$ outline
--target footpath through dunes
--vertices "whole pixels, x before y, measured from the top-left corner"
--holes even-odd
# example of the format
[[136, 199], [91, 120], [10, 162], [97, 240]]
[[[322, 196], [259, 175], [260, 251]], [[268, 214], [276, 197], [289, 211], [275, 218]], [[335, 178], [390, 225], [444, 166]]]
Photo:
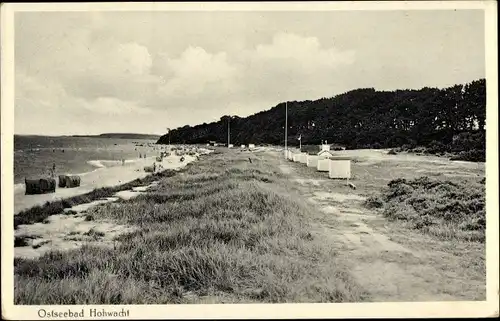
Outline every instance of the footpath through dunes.
[[[326, 242], [325, 236], [315, 233], [316, 207], [308, 202], [295, 190], [294, 183], [276, 167], [276, 158], [261, 157], [258, 153], [223, 148], [169, 177], [164, 177], [136, 198], [103, 204], [86, 210], [85, 214], [91, 217], [94, 224], [114, 224], [130, 228], [128, 232], [98, 246], [94, 242], [77, 249], [49, 252], [36, 259], [15, 258], [15, 304], [136, 304], [252, 302], [358, 302], [365, 299], [365, 294], [350, 274], [339, 252]], [[105, 233], [101, 231], [87, 235], [75, 230], [73, 237], [91, 237], [95, 240], [107, 239]]]
[[356, 189], [350, 188], [345, 180], [332, 180], [324, 173], [318, 172], [299, 163], [294, 163], [284, 159], [281, 152], [264, 152], [261, 157], [273, 162], [290, 181], [294, 181], [294, 190], [302, 196], [304, 201], [314, 207], [311, 218], [314, 238], [324, 240], [324, 244], [337, 253], [337, 258], [342, 265], [348, 267], [351, 275], [362, 288], [367, 291], [366, 301], [413, 301], [486, 300], [486, 278], [484, 238], [477, 237], [476, 231], [471, 231], [466, 241], [458, 229], [437, 226], [439, 230], [424, 234], [400, 223], [390, 222], [375, 209], [368, 209], [365, 202], [370, 195], [380, 192], [392, 179], [403, 178], [410, 179], [425, 175], [445, 177], [465, 187], [484, 177], [484, 164], [461, 162], [451, 162], [442, 158], [407, 155], [387, 155], [381, 150], [355, 150], [339, 152], [353, 157], [352, 168], [353, 178], [349, 181], [355, 185]]

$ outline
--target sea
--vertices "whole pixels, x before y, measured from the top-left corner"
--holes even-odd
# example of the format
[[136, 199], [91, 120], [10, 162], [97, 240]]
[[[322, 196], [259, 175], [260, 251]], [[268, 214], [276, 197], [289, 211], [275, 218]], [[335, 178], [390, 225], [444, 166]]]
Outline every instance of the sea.
[[159, 153], [160, 146], [155, 146], [156, 140], [107, 138], [97, 137], [74, 137], [68, 136], [58, 137], [14, 135], [14, 177], [15, 189], [24, 187], [24, 179], [48, 175], [55, 164], [55, 175], [68, 174], [84, 175], [100, 168], [121, 165], [122, 161], [132, 162], [144, 156], [153, 156]]

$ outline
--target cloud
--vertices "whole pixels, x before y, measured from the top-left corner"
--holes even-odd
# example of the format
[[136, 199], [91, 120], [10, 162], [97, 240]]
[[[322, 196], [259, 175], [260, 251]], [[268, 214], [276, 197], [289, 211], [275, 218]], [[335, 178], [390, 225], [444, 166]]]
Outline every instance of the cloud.
[[272, 42], [268, 44], [260, 44], [254, 49], [245, 52], [243, 64], [247, 67], [240, 81], [244, 82], [248, 92], [269, 99], [276, 97], [289, 100], [314, 99], [331, 92], [332, 81], [336, 81], [337, 68], [348, 66], [355, 62], [355, 54], [354, 50], [342, 51], [335, 48], [322, 48], [317, 37], [303, 37], [295, 34], [285, 33], [278, 33], [273, 38]]
[[137, 106], [135, 103], [128, 101], [123, 101], [119, 99], [112, 97], [101, 97], [90, 101], [81, 99], [77, 99], [77, 100], [81, 107], [91, 112], [95, 113], [111, 115], [121, 115], [128, 114], [132, 115], [143, 114], [147, 114], [151, 113], [151, 110], [147, 108]]
[[214, 54], [206, 52], [203, 48], [197, 47], [188, 47], [179, 58], [166, 58], [165, 62], [167, 73], [164, 77], [171, 76], [159, 90], [161, 95], [166, 96], [181, 97], [185, 98], [188, 95], [198, 95], [209, 91], [213, 94], [213, 89], [225, 91], [225, 87], [233, 78], [238, 68], [228, 63], [226, 53], [222, 52]]
[[[149, 52], [148, 48], [135, 42], [121, 43], [112, 38], [97, 37], [91, 33], [76, 31], [73, 38], [64, 33], [57, 51], [48, 56], [40, 57], [28, 65], [21, 59], [20, 70], [28, 66], [27, 71], [19, 72], [18, 88], [23, 88], [17, 95], [19, 110], [32, 110], [36, 108], [55, 108], [68, 109], [66, 113], [91, 113], [96, 115], [147, 115], [155, 110], [167, 111], [173, 126], [182, 125], [189, 119], [191, 124], [204, 121], [213, 114], [212, 120], [218, 119], [222, 113], [235, 114], [237, 110], [254, 111], [265, 108], [276, 102], [277, 97], [293, 96], [301, 85], [295, 85], [287, 81], [287, 75], [305, 80], [311, 72], [316, 79], [327, 76], [339, 65], [352, 63], [353, 55], [349, 52], [341, 52], [332, 48], [322, 48], [316, 37], [302, 37], [292, 34], [277, 34], [269, 44], [264, 44], [239, 52], [233, 52], [231, 57], [225, 51], [211, 53], [199, 46], [189, 46], [177, 56], [171, 56], [164, 52]], [[303, 86], [311, 86], [310, 78]], [[314, 96], [314, 89], [307, 93]], [[199, 120], [192, 115], [200, 116]], [[66, 40], [71, 39], [71, 44]]]
[[317, 37], [302, 37], [294, 34], [284, 33], [279, 33], [274, 36], [272, 44], [262, 44], [257, 46], [255, 53], [250, 55], [256, 60], [282, 67], [289, 67], [294, 66], [295, 71], [297, 66], [300, 71], [310, 73], [326, 68], [333, 68], [343, 64], [350, 64], [354, 62], [354, 51], [340, 51], [333, 48], [322, 48]]
[[26, 105], [31, 106], [41, 106], [38, 108], [43, 108], [56, 109], [62, 107], [62, 102], [68, 94], [60, 83], [54, 82], [40, 75], [36, 77], [28, 75], [24, 70], [17, 68], [15, 76], [15, 94], [16, 108], [21, 108]]
[[44, 115], [74, 122], [71, 127], [55, 124], [50, 130], [80, 130], [106, 131], [112, 122], [119, 121], [114, 129], [142, 128], [140, 122], [147, 122], [155, 132], [161, 132], [166, 128], [217, 120], [224, 114], [248, 115], [271, 107], [284, 100], [301, 100], [328, 97], [359, 87], [394, 88], [415, 88], [426, 85], [443, 85], [476, 79], [484, 75], [484, 40], [483, 15], [452, 11], [404, 14], [396, 12], [307, 12], [219, 12], [215, 13], [191, 12], [70, 12], [18, 13], [15, 20], [15, 118], [17, 128], [32, 130], [28, 123], [37, 123]]

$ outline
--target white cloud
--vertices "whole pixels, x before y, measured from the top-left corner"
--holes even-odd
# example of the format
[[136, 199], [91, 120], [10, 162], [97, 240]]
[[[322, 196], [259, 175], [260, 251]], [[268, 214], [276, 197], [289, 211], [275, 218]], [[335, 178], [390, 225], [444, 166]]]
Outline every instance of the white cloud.
[[[160, 89], [160, 94], [174, 99], [179, 98], [183, 99], [188, 95], [198, 95], [204, 93], [208, 93], [208, 89], [213, 93], [213, 89], [225, 91], [225, 87], [232, 79], [236, 72], [236, 67], [228, 63], [226, 53], [222, 52], [214, 54], [206, 52], [203, 48], [197, 47], [188, 47], [179, 58], [165, 58], [167, 73], [166, 77], [171, 76]], [[213, 88], [216, 83], [218, 88]]]
[[284, 33], [279, 33], [274, 36], [272, 44], [264, 44], [258, 45], [253, 55], [255, 60], [259, 60], [268, 63], [297, 68], [307, 72], [313, 72], [325, 68], [334, 68], [339, 65], [344, 64], [350, 64], [354, 62], [354, 51], [339, 51], [334, 48], [322, 48], [317, 37], [302, 37], [294, 34]]
[[148, 114], [152, 111], [146, 108], [137, 106], [134, 102], [125, 101], [112, 97], [100, 97], [96, 99], [89, 101], [81, 99], [77, 99], [81, 106], [91, 112], [100, 113], [98, 114], [116, 115], [131, 114], [129, 115], [144, 114]]
[[[253, 13], [249, 12], [229, 13], [186, 13], [107, 12], [103, 13], [21, 13], [16, 15], [15, 45], [16, 65], [15, 115], [17, 128], [27, 129], [43, 115], [70, 120], [82, 123], [81, 130], [106, 131], [112, 119], [119, 119], [124, 132], [135, 125], [139, 119], [157, 124], [159, 133], [165, 128], [218, 120], [222, 114], [248, 115], [270, 107], [284, 100], [299, 100], [329, 97], [353, 88], [372, 86], [382, 89], [395, 86], [400, 88], [468, 81], [484, 75], [483, 28], [469, 27], [465, 20], [478, 27], [483, 16], [463, 13], [426, 13], [410, 15], [398, 13]], [[401, 30], [392, 31], [396, 21]], [[51, 128], [66, 129], [58, 125]], [[449, 33], [458, 28], [459, 32]]]

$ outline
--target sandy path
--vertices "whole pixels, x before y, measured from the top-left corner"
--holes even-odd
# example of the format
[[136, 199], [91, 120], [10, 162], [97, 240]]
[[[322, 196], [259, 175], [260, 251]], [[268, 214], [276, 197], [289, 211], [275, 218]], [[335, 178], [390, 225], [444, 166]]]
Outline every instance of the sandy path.
[[[467, 262], [467, 258], [458, 253], [450, 253], [441, 243], [411, 231], [394, 229], [378, 214], [365, 208], [363, 202], [366, 196], [361, 191], [349, 189], [345, 181], [329, 180], [326, 173], [320, 173], [301, 164], [290, 162], [282, 158], [279, 153], [267, 152], [269, 158], [275, 161], [280, 170], [296, 183], [294, 187], [307, 201], [317, 208], [317, 215], [311, 219], [316, 237], [321, 237], [335, 248], [359, 284], [370, 293], [365, 301], [436, 301], [459, 300], [477, 300], [485, 298], [485, 278], [476, 274], [480, 268], [471, 271], [460, 267]], [[376, 151], [361, 151], [361, 156], [372, 165], [387, 160], [386, 156]], [[430, 169], [442, 171], [447, 161], [432, 159], [426, 160], [434, 166], [426, 164]], [[450, 164], [460, 170], [477, 167], [475, 163]], [[403, 157], [403, 162], [415, 156]], [[357, 151], [348, 151], [351, 155]], [[473, 255], [470, 260], [475, 260]], [[417, 161], [423, 161], [422, 157]]]

